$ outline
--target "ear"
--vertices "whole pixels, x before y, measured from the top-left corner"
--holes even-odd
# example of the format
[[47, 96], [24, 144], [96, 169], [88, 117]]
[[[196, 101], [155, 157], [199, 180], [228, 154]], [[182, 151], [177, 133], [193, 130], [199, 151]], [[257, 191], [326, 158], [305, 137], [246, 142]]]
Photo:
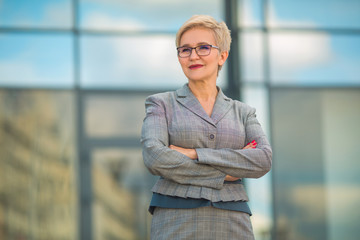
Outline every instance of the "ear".
[[222, 52], [221, 52], [219, 60], [218, 65], [221, 66], [225, 63], [229, 55], [229, 52], [228, 51], [224, 51]]

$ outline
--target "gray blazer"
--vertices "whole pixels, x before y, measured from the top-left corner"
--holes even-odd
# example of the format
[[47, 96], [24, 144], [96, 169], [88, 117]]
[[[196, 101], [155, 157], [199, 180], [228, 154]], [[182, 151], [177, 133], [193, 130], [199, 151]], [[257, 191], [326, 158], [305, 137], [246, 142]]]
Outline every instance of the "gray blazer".
[[[143, 154], [143, 158], [145, 165], [152, 174], [162, 176], [151, 190], [157, 193], [172, 196], [209, 199], [214, 202], [223, 201], [249, 201], [243, 184], [224, 184], [225, 175], [241, 178], [258, 178], [270, 171], [272, 160], [272, 151], [268, 141], [255, 115], [255, 109], [241, 102], [226, 97], [220, 89], [218, 93], [211, 117], [207, 115], [197, 99], [186, 85], [174, 92], [167, 92], [153, 95], [148, 97], [145, 102], [146, 116], [143, 123], [141, 139]], [[170, 144], [186, 148], [192, 148], [197, 150], [198, 160], [193, 160], [182, 154], [169, 148]], [[241, 149], [248, 143], [255, 139], [258, 144], [256, 149]]]

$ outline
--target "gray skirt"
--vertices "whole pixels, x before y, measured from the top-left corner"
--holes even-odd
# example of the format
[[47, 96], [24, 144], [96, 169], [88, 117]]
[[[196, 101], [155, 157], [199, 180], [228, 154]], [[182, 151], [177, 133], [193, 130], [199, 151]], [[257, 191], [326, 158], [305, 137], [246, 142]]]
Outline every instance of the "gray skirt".
[[211, 206], [192, 209], [173, 209], [156, 207], [153, 215], [151, 227], [151, 240], [175, 240], [179, 239], [214, 240], [254, 240], [253, 232], [249, 214], [242, 212], [219, 209]]

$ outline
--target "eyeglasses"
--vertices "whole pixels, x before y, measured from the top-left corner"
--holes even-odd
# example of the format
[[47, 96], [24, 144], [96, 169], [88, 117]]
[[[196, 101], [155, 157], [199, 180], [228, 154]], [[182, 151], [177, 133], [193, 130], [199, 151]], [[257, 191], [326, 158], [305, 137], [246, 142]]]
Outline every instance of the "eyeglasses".
[[211, 48], [214, 48], [219, 49], [219, 47], [211, 45], [201, 45], [193, 48], [191, 47], [179, 47], [177, 48], [178, 54], [179, 57], [183, 58], [188, 57], [192, 54], [192, 51], [194, 48], [198, 56], [206, 56], [210, 54], [211, 50]]

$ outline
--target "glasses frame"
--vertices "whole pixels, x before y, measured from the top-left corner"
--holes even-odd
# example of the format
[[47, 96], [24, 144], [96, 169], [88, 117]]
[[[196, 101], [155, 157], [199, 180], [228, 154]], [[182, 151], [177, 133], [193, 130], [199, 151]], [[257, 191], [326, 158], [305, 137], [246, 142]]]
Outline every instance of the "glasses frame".
[[[206, 56], [210, 55], [211, 51], [211, 48], [215, 48], [219, 50], [219, 47], [209, 44], [204, 44], [194, 47], [177, 47], [176, 50], [177, 48], [178, 57], [183, 58], [185, 58], [190, 57], [193, 51], [194, 48], [196, 53], [199, 56]], [[203, 47], [205, 46], [209, 46], [210, 48], [208, 54], [199, 54], [198, 52], [202, 46]], [[183, 48], [187, 49], [191, 49], [190, 54], [187, 56], [180, 56], [180, 52], [179, 49], [183, 49]]]

